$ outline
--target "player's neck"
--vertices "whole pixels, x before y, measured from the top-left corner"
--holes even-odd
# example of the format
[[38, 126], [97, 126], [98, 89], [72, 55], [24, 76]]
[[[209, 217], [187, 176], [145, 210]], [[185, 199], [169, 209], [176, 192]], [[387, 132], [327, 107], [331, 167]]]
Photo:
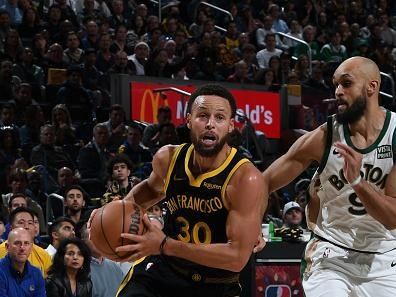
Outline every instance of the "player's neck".
[[231, 147], [227, 145], [224, 145], [224, 146], [219, 153], [212, 157], [205, 157], [201, 155], [194, 150], [191, 164], [192, 166], [191, 171], [195, 174], [199, 175], [213, 170], [221, 166], [224, 162], [230, 153], [231, 151]]
[[349, 125], [349, 131], [350, 129], [352, 139], [358, 136], [363, 137], [366, 141], [366, 145], [370, 145], [376, 140], [382, 129], [385, 121], [386, 113], [382, 108], [378, 108], [371, 111], [368, 110], [361, 119], [354, 123]]

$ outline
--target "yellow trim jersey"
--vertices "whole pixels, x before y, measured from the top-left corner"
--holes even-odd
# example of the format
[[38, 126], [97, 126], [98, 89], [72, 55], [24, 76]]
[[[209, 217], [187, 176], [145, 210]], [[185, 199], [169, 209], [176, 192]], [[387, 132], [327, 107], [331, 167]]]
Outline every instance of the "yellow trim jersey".
[[353, 189], [348, 183], [343, 173], [344, 160], [339, 155], [334, 145], [336, 141], [346, 144], [363, 155], [361, 175], [376, 191], [383, 193], [387, 178], [394, 164], [396, 146], [395, 140], [396, 114], [392, 112], [383, 110], [386, 114], [384, 125], [378, 137], [373, 144], [364, 149], [359, 149], [354, 146], [351, 139], [348, 125], [342, 125], [333, 118], [328, 120], [327, 144], [325, 153], [321, 163], [313, 179], [314, 184], [319, 178], [320, 184], [312, 185], [316, 190], [316, 194], [320, 201], [320, 211], [313, 230], [315, 234], [337, 245], [362, 252], [386, 252], [396, 248], [396, 230], [389, 230], [382, 224], [369, 215]]
[[[165, 185], [165, 199], [168, 210], [165, 219], [165, 233], [172, 238], [186, 243], [203, 244], [226, 243], [227, 239], [225, 226], [228, 214], [228, 206], [225, 197], [227, 185], [236, 170], [243, 164], [250, 161], [242, 156], [235, 148], [232, 148], [230, 153], [221, 166], [214, 170], [197, 176], [193, 175], [189, 168], [194, 147], [191, 145], [184, 144], [179, 146], [173, 156], [168, 172]], [[211, 268], [196, 264], [188, 261], [173, 257], [166, 257], [168, 261], [179, 266], [186, 270], [191, 269], [195, 271], [199, 271], [207, 276], [224, 276], [225, 270]], [[238, 197], [242, 199], [245, 197]]]

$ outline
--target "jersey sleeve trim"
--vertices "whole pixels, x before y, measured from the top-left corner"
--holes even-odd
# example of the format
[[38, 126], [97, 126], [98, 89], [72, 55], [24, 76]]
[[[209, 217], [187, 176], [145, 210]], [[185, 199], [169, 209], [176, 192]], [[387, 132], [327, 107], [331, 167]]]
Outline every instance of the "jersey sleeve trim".
[[165, 182], [164, 189], [164, 193], [166, 193], [167, 189], [168, 188], [170, 179], [178, 156], [181, 150], [186, 144], [183, 144], [178, 146], [173, 154], [171, 162], [169, 166]]
[[248, 159], [244, 158], [243, 158], [234, 166], [228, 175], [222, 187], [221, 192], [221, 198], [224, 206], [228, 211], [229, 207], [227, 200], [225, 199], [226, 189], [231, 178], [235, 172], [239, 167], [247, 162], [251, 162]]
[[332, 144], [333, 132], [333, 116], [329, 116], [327, 120], [327, 130], [326, 141], [326, 145], [323, 157], [322, 158], [320, 164], [318, 168], [318, 173], [320, 174], [323, 170], [324, 169], [327, 162], [329, 156], [330, 150]]

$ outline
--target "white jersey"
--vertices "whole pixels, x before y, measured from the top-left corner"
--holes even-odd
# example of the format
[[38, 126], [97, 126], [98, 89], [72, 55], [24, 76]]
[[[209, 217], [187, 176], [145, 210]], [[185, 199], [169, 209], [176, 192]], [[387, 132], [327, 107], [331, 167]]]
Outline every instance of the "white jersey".
[[333, 116], [328, 122], [328, 130], [326, 150], [321, 163], [313, 179], [313, 184], [319, 177], [320, 185], [316, 187], [316, 194], [319, 198], [321, 207], [313, 231], [317, 235], [337, 245], [358, 251], [383, 253], [396, 248], [396, 229], [390, 231], [382, 224], [369, 215], [354, 191], [345, 178], [343, 172], [344, 159], [338, 157], [337, 149], [332, 145], [337, 141], [350, 146], [363, 155], [361, 175], [375, 190], [383, 193], [387, 177], [393, 166], [396, 149], [395, 135], [396, 119], [396, 114], [387, 110], [384, 125], [376, 141], [366, 149], [357, 149], [352, 143], [348, 125], [339, 124]]

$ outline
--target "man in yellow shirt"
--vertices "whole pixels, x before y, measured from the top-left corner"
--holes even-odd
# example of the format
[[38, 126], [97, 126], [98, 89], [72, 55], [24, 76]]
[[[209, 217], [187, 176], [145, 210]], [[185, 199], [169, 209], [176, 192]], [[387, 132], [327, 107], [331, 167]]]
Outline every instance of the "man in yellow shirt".
[[[14, 210], [10, 213], [9, 221], [11, 226], [11, 230], [18, 227], [26, 229], [31, 235], [33, 240], [35, 232], [34, 227], [34, 213], [29, 208], [19, 207]], [[33, 244], [32, 250], [28, 259], [31, 264], [36, 267], [39, 268], [45, 278], [48, 270], [52, 263], [50, 255], [43, 249], [37, 245]], [[4, 258], [7, 253], [5, 242], [0, 245], [0, 259]]]

